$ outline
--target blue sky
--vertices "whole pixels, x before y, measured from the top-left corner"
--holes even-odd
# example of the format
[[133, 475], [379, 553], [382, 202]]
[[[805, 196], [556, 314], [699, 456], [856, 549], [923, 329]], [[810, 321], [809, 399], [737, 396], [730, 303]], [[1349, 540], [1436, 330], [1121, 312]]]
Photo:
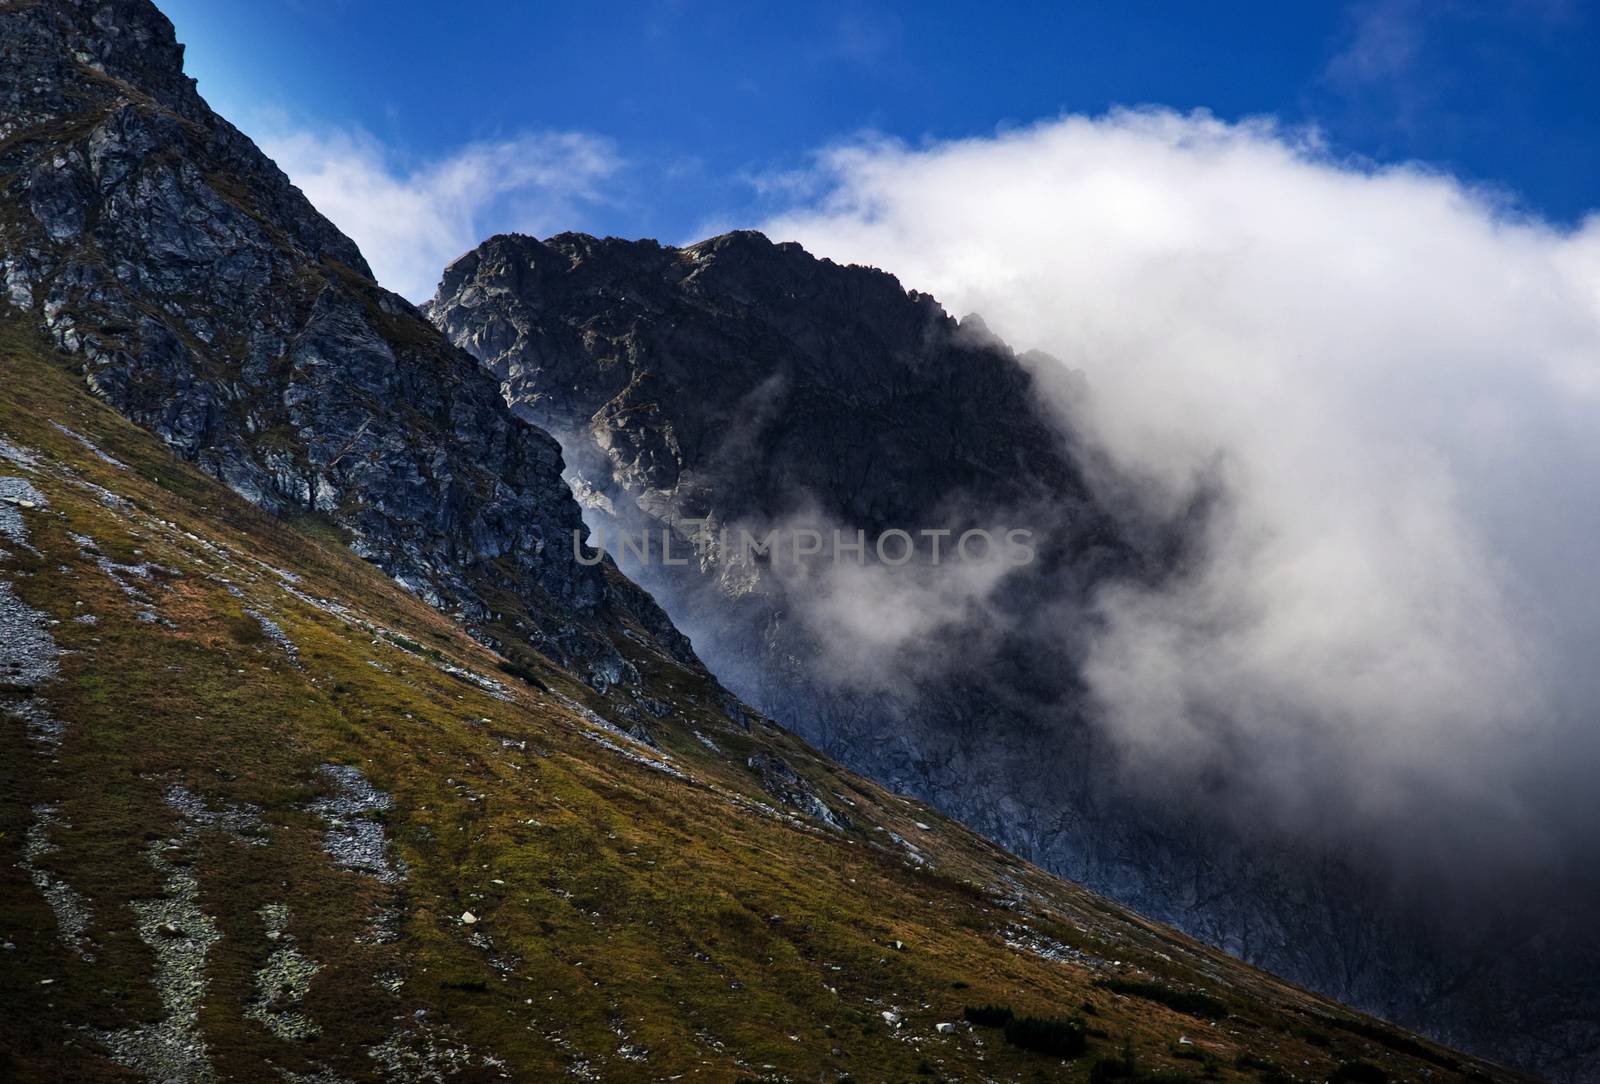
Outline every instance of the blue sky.
[[[1069, 113], [1099, 114], [1118, 104], [1205, 108], [1226, 119], [1269, 114], [1288, 124], [1316, 124], [1337, 150], [1383, 162], [1419, 159], [1469, 180], [1502, 188], [1528, 210], [1569, 223], [1594, 206], [1600, 151], [1593, 118], [1600, 101], [1600, 14], [1560, 0], [1380, 0], [1358, 3], [959, 5], [643, 3], [628, 5], [342, 0], [164, 0], [204, 95], [283, 159], [292, 176], [322, 169], [324, 185], [341, 183], [326, 157], [344, 152], [406, 184], [448, 166], [466, 145], [501, 148], [476, 166], [494, 170], [525, 154], [542, 160], [545, 172], [461, 196], [454, 221], [437, 236], [441, 252], [463, 231], [580, 229], [682, 242], [717, 226], [758, 223], [793, 192], [773, 180], [805, 167], [817, 150], [869, 131], [916, 143], [984, 135]], [[570, 183], [559, 180], [563, 153], [580, 155]]]

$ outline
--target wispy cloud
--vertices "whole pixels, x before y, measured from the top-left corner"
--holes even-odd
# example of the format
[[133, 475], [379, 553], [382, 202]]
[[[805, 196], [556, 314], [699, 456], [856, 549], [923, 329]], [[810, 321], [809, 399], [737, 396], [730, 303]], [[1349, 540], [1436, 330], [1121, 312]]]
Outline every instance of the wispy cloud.
[[1565, 33], [1582, 21], [1583, 13], [1566, 0], [1358, 0], [1345, 8], [1342, 30], [1319, 77], [1320, 88], [1334, 91], [1347, 107], [1358, 108], [1374, 128], [1416, 135], [1441, 122], [1439, 106], [1472, 84], [1500, 84], [1515, 67], [1517, 42]]
[[903, 27], [898, 17], [888, 13], [860, 9], [847, 12], [838, 19], [828, 43], [827, 55], [862, 65], [875, 64], [899, 46], [903, 35]]
[[605, 183], [621, 169], [621, 158], [609, 140], [581, 132], [533, 132], [507, 139], [467, 143], [440, 157], [410, 162], [370, 133], [357, 128], [309, 128], [292, 126], [281, 121], [260, 125], [256, 140], [325, 215], [358, 243], [381, 283], [416, 301], [431, 295], [442, 267], [490, 233], [512, 229], [537, 235], [581, 225], [583, 209], [605, 201]]
[[1349, 12], [1350, 31], [1345, 46], [1330, 59], [1325, 72], [1326, 77], [1337, 85], [1351, 86], [1397, 78], [1414, 63], [1421, 45], [1425, 9], [1422, 0], [1372, 0], [1352, 6]]

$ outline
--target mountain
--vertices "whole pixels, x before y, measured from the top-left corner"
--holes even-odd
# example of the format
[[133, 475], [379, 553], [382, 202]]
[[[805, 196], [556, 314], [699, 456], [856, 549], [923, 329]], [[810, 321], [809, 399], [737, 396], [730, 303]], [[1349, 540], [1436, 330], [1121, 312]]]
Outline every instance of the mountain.
[[370, 277], [360, 255], [244, 137], [210, 112], [184, 75], [171, 24], [140, 0], [0, 2], [0, 274], [0, 734], [0, 1078], [23, 1081], [735, 1079], [1160, 1079], [1521, 1079], [1307, 994], [1022, 862], [918, 802], [853, 775], [736, 700], [710, 676], [662, 612], [609, 562], [580, 561], [569, 536], [580, 521], [554, 440], [512, 414], [492, 377]]
[[570, 541], [577, 510], [558, 484], [559, 448], [544, 434], [505, 415], [494, 383], [464, 354], [441, 342], [411, 305], [375, 285], [356, 247], [328, 223], [248, 139], [208, 110], [181, 69], [181, 48], [139, 3], [10, 5], [0, 147], [8, 192], [1, 273], [11, 305], [40, 314], [55, 343], [80, 359], [89, 388], [127, 417], [161, 436], [176, 452], [264, 509], [321, 523], [419, 595], [459, 614], [491, 638], [519, 640], [586, 666], [597, 683], [612, 681], [629, 666], [621, 630], [631, 617], [681, 661], [693, 656], [648, 598], [602, 570], [578, 565]]
[[[727, 677], [816, 737], [848, 751], [869, 740], [893, 745], [904, 758], [927, 755], [914, 711], [890, 728], [875, 714], [893, 709], [900, 682], [856, 689], [832, 710], [816, 702], [836, 685], [808, 665], [841, 630], [836, 611], [810, 618], [803, 600], [834, 588], [817, 569], [804, 584], [787, 583], [782, 564], [745, 560], [731, 541], [719, 555], [695, 544], [730, 527], [775, 528], [861, 529], [870, 540], [891, 529], [952, 528], [943, 548], [953, 552], [964, 528], [1052, 527], [1033, 578], [1070, 579], [1073, 588], [1052, 591], [1053, 602], [1070, 606], [1105, 576], [1136, 574], [1149, 560], [1090, 495], [1077, 459], [1037, 406], [1033, 381], [975, 320], [958, 327], [929, 296], [905, 293], [891, 276], [863, 268], [841, 268], [746, 230], [682, 250], [568, 234], [543, 242], [520, 236], [494, 237], [450, 267], [429, 310], [432, 319], [500, 379], [515, 410], [561, 438], [580, 498], [618, 534], [671, 527], [683, 552], [702, 550], [691, 570], [655, 561], [627, 563], [632, 574], [671, 601], [678, 622]], [[931, 625], [913, 652], [945, 663], [951, 646], [968, 657], [968, 668], [1010, 665], [1029, 640], [1001, 627], [988, 645], [937, 643], [939, 629]], [[904, 652], [876, 669], [927, 678]], [[1008, 616], [1028, 613], [1029, 598], [1014, 590], [1005, 599]], [[1072, 691], [1053, 682], [1051, 696]], [[916, 774], [908, 758], [897, 770]]]
[[[1209, 509], [1182, 507], [1163, 523], [1134, 515], [1093, 451], [1062, 424], [1093, 390], [1050, 358], [1017, 356], [975, 317], [956, 322], [934, 301], [875, 269], [838, 265], [745, 230], [682, 248], [577, 235], [493, 237], [446, 269], [428, 316], [496, 376], [517, 413], [557, 435], [593, 531], [692, 637], [702, 658], [742, 697], [853, 769], [924, 800], [1018, 854], [1290, 979], [1457, 1044], [1571, 1080], [1600, 1080], [1600, 950], [1587, 909], [1532, 886], [1488, 900], [1421, 877], [1406, 881], [1349, 841], [1308, 840], [1228, 814], [1226, 776], [1154, 784], [1127, 776], [1117, 749], [1097, 730], [1079, 664], [1095, 625], [1094, 595], [1121, 582], [1157, 583], [1181, 570]], [[948, 529], [947, 548], [967, 529], [1031, 528], [1037, 559], [1025, 566], [934, 564], [929, 547], [906, 567], [822, 556], [796, 563], [721, 541], [777, 528], [821, 535]], [[639, 559], [637, 539], [667, 529], [691, 562]]]

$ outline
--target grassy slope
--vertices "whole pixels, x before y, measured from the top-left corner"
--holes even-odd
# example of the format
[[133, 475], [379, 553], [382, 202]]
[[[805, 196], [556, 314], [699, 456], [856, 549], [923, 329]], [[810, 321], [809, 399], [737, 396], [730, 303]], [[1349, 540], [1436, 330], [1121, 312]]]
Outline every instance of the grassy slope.
[[[160, 901], [171, 866], [191, 869], [220, 935], [206, 959], [198, 1024], [219, 1078], [254, 1080], [326, 1067], [345, 1079], [370, 1079], [385, 1062], [460, 1079], [762, 1079], [1086, 1079], [1095, 1061], [1131, 1046], [1141, 1071], [1214, 1078], [1323, 1080], [1341, 1063], [1360, 1058], [1411, 1081], [1500, 1072], [1388, 1032], [1022, 864], [926, 809], [840, 771], [776, 728], [735, 729], [715, 710], [657, 726], [675, 776], [623, 755], [659, 756], [583, 721], [561, 697], [605, 709], [563, 673], [529, 656], [548, 692], [501, 673], [497, 658], [306, 523], [298, 528], [261, 516], [87, 395], [65, 364], [16, 325], [0, 324], [0, 435], [42, 456], [32, 472], [0, 459], [0, 473], [30, 480], [49, 506], [22, 512], [37, 554], [6, 544], [0, 572], [24, 602], [58, 620], [61, 677], [36, 691], [68, 729], [55, 751], [0, 714], [0, 941], [0, 1078], [130, 1080], [92, 1035], [163, 1018], [156, 950], [142, 939], [129, 901]], [[321, 764], [355, 765], [395, 802], [383, 825], [408, 874], [394, 886], [332, 864], [313, 803], [331, 793]], [[969, 1004], [1002, 1003], [1028, 1013], [1068, 1015], [1094, 1004], [1089, 1054], [1069, 1064], [1012, 1048], [992, 1029], [934, 1030]], [[281, 1040], [248, 1013], [275, 943], [261, 908], [285, 903], [293, 948], [319, 966], [302, 1001], [276, 1004], [316, 1023], [315, 1039]], [[81, 895], [91, 913], [87, 962], [58, 939], [53, 913], [21, 863], [37, 805], [55, 806], [54, 851], [31, 861]], [[779, 809], [745, 761], [756, 751], [784, 756], [853, 822], [841, 833]], [[1214, 1023], [1093, 984], [1109, 975], [1206, 990], [1233, 1014]], [[216, 827], [188, 827], [163, 794], [175, 783], [222, 807], [259, 808], [258, 846]], [[71, 534], [88, 535], [112, 562], [163, 566], [141, 587], [165, 625], [138, 621], [137, 606]], [[1056, 962], [1004, 941], [1021, 928], [1083, 958]], [[444, 662], [505, 682], [509, 701], [439, 669]], [[270, 616], [297, 646], [293, 660], [245, 608]], [[683, 687], [693, 678], [661, 659], [648, 680]], [[397, 940], [370, 937], [374, 914], [396, 911]], [[936, 868], [918, 868], [889, 833], [911, 839]], [[71, 427], [123, 465], [111, 465], [51, 422]], [[0, 705], [21, 703], [30, 690], [0, 686]], [[91, 484], [128, 502], [108, 506]]]

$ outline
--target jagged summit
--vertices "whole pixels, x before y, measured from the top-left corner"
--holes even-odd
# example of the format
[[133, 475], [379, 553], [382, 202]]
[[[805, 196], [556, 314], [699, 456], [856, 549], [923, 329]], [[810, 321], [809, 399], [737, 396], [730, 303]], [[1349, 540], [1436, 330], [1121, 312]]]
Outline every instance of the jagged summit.
[[[249, 175], [259, 185], [251, 191], [256, 209], [309, 255], [336, 259], [369, 278], [370, 272], [356, 245], [323, 218], [272, 162], [228, 122], [212, 113], [182, 68], [184, 50], [166, 16], [143, 0], [73, 0], [48, 3], [13, 3], [0, 8], [8, 20], [5, 60], [15, 66], [0, 119], [0, 139], [7, 140], [52, 124], [65, 127], [86, 121], [84, 105], [92, 101], [105, 110], [130, 106], [153, 122], [162, 117], [179, 122], [185, 137], [204, 141], [209, 154]], [[70, 234], [75, 224], [54, 218], [45, 224], [52, 234]], [[97, 178], [107, 190], [124, 177], [102, 173]], [[115, 156], [116, 149], [104, 135], [101, 154]], [[88, 191], [55, 193], [65, 206], [69, 195], [88, 197]], [[50, 219], [48, 201], [42, 207]]]
[[[887, 272], [818, 259], [794, 243], [775, 244], [755, 231], [737, 231], [683, 248], [566, 233], [543, 241], [519, 235], [496, 236], [450, 266], [428, 311], [432, 319], [504, 381], [511, 402], [544, 427], [563, 432], [613, 421], [609, 456], [637, 450], [619, 469], [646, 478], [651, 491], [670, 490], [687, 474], [707, 484], [711, 474], [730, 474], [729, 486], [773, 516], [801, 492], [817, 497], [866, 529], [927, 511], [936, 501], [981, 484], [991, 503], [1027, 500], [1037, 475], [1051, 476], [1059, 492], [1086, 493], [1058, 435], [1035, 400], [1034, 379], [1003, 346], [972, 341], [932, 297], [908, 292]], [[760, 446], [746, 449], [722, 441], [744, 416], [759, 418]], [[861, 477], [845, 488], [831, 474], [855, 460]], [[962, 415], [983, 417], [988, 427], [961, 423]]]
[[251, 501], [277, 514], [323, 519], [359, 552], [424, 597], [459, 612], [488, 636], [521, 640], [561, 658], [588, 657], [601, 684], [629, 670], [621, 624], [634, 618], [681, 660], [693, 661], [687, 645], [645, 596], [602, 568], [583, 568], [573, 559], [571, 535], [580, 525], [578, 509], [559, 482], [560, 450], [546, 434], [512, 416], [474, 359], [448, 345], [407, 301], [374, 285], [362, 256], [247, 138], [210, 112], [183, 71], [171, 24], [148, 3], [16, 3], [0, 9], [0, 37], [7, 51], [0, 171], [7, 203], [0, 270], [11, 305], [44, 324], [58, 346], [74, 355], [94, 392]]
[[848, 275], [867, 301], [888, 304], [908, 298], [945, 316], [944, 310], [930, 296], [904, 290], [893, 273], [861, 265], [841, 266], [824, 257], [816, 257], [794, 241], [774, 242], [760, 231], [741, 228], [681, 247], [664, 245], [653, 239], [630, 240], [611, 236], [602, 238], [579, 232], [563, 232], [543, 240], [517, 232], [494, 235], [446, 267], [433, 303], [456, 294], [467, 277], [473, 275], [484, 261], [520, 260], [543, 271], [570, 270], [587, 264], [600, 282], [620, 274], [681, 269], [686, 276], [715, 265], [727, 285], [738, 281], [751, 290], [761, 285], [777, 291], [814, 277], [821, 268], [836, 268]]

